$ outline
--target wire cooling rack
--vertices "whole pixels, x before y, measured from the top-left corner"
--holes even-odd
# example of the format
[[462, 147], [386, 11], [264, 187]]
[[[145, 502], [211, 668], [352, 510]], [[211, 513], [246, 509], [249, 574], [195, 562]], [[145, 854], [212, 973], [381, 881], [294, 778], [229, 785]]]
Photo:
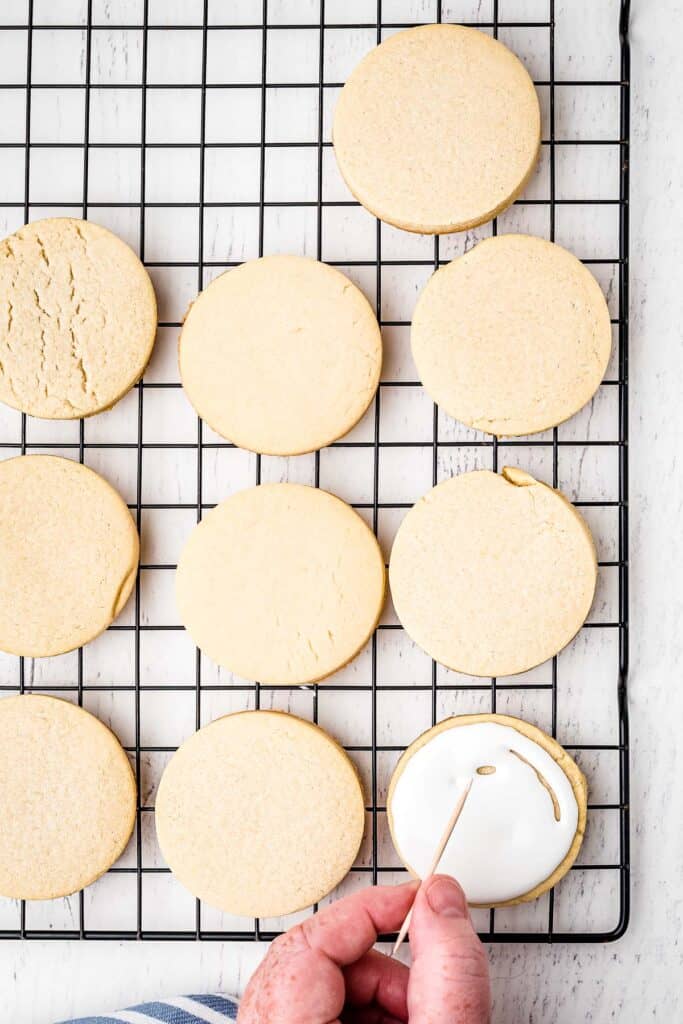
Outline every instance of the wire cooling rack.
[[[389, 777], [402, 749], [424, 729], [449, 714], [491, 710], [519, 714], [547, 729], [572, 752], [589, 778], [588, 831], [579, 862], [555, 891], [523, 907], [474, 913], [483, 938], [490, 941], [605, 941], [623, 935], [629, 918], [628, 750], [626, 683], [628, 652], [627, 483], [628, 208], [629, 92], [628, 0], [382, 0], [6, 0], [0, 12], [0, 88], [3, 104], [0, 210], [4, 234], [41, 215], [80, 215], [108, 225], [138, 249], [157, 285], [161, 320], [155, 354], [142, 382], [113, 411], [80, 423], [41, 422], [1, 410], [0, 455], [47, 449], [78, 459], [104, 473], [127, 498], [142, 536], [142, 562], [133, 600], [114, 626], [82, 651], [44, 662], [2, 657], [0, 683], [4, 692], [41, 690], [76, 700], [111, 724], [128, 749], [140, 783], [136, 831], [124, 858], [91, 888], [69, 899], [27, 904], [0, 900], [0, 936], [8, 938], [269, 939], [295, 920], [256, 921], [227, 917], [193, 900], [166, 870], [156, 844], [153, 821], [155, 788], [164, 765], [181, 739], [222, 712], [248, 707], [281, 707], [318, 721], [343, 742], [364, 775], [368, 799], [366, 844], [342, 890], [401, 876], [388, 834], [384, 804]], [[591, 618], [569, 649], [534, 671], [514, 678], [483, 680], [456, 675], [433, 663], [404, 635], [390, 607], [364, 653], [320, 687], [266, 687], [230, 676], [197, 652], [177, 621], [172, 598], [173, 571], [182, 542], [201, 513], [234, 490], [263, 480], [292, 479], [327, 487], [352, 503], [375, 529], [386, 552], [404, 511], [435, 482], [463, 469], [517, 464], [564, 491], [583, 510], [596, 537], [600, 564], [598, 593]], [[526, 63], [536, 81], [544, 118], [541, 166], [522, 199], [492, 224], [466, 234], [431, 238], [410, 236], [376, 222], [350, 198], [336, 172], [329, 136], [330, 113], [344, 79], [361, 55], [396, 29], [434, 19], [472, 24], [508, 43]], [[186, 304], [214, 275], [255, 255], [282, 250], [306, 253], [339, 266], [359, 283], [376, 306], [385, 339], [385, 365], [374, 407], [348, 437], [315, 455], [288, 459], [260, 458], [235, 449], [197, 421], [179, 386], [175, 355], [177, 333]], [[591, 405], [566, 425], [531, 438], [500, 441], [459, 425], [435, 409], [422, 390], [409, 356], [408, 329], [415, 296], [433, 270], [490, 233], [525, 230], [564, 243], [591, 266], [608, 296], [616, 340], [608, 375]]]

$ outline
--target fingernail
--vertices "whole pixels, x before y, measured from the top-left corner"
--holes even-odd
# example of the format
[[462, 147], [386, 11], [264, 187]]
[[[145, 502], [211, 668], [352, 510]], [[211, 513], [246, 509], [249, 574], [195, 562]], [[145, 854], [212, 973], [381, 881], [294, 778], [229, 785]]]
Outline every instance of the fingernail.
[[428, 889], [426, 894], [429, 905], [434, 912], [440, 915], [448, 917], [464, 918], [468, 916], [467, 903], [463, 892], [459, 885], [453, 880], [445, 877], [440, 877], [433, 880]]

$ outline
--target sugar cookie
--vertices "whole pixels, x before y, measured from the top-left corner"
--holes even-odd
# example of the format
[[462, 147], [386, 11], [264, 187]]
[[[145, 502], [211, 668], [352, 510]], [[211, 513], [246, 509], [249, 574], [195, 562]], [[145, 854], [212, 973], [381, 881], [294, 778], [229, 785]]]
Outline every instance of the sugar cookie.
[[118, 493], [94, 471], [69, 459], [44, 455], [27, 455], [0, 462], [0, 651], [39, 658], [64, 653], [81, 646], [102, 632], [121, 613], [135, 582], [139, 553], [138, 536], [131, 514]]
[[293, 715], [270, 711], [249, 711], [224, 716], [195, 733], [177, 751], [163, 773], [156, 801], [156, 826], [162, 853], [179, 880], [197, 897], [231, 914], [269, 918], [291, 913], [313, 904], [332, 890], [351, 869], [364, 832], [364, 799], [357, 772], [344, 750], [320, 728]]
[[31, 415], [51, 419], [73, 419], [89, 416], [113, 406], [140, 379], [152, 351], [157, 325], [156, 299], [149, 276], [135, 254], [122, 240], [98, 224], [70, 218], [54, 218], [31, 223], [0, 243], [0, 344], [0, 401]]
[[359, 515], [344, 502], [321, 489], [284, 483], [262, 485], [232, 495], [210, 512], [193, 531], [181, 555], [177, 572], [176, 589], [180, 618], [201, 650], [221, 665], [246, 678], [271, 683], [302, 684], [317, 681], [342, 667], [358, 653], [374, 630], [384, 603], [385, 574], [383, 559], [376, 538]]
[[398, 32], [369, 53], [352, 72], [339, 97], [333, 120], [333, 144], [340, 171], [353, 195], [381, 220], [410, 231], [436, 234], [467, 229], [495, 217], [521, 193], [532, 173], [540, 148], [540, 109], [533, 82], [517, 57], [502, 44], [479, 30], [452, 25], [429, 25]]
[[67, 701], [37, 694], [27, 694], [0, 699], [0, 896], [18, 899], [50, 899], [65, 896], [84, 888], [107, 871], [123, 852], [134, 827], [136, 808], [136, 783], [126, 754], [111, 731], [90, 713]]
[[199, 296], [189, 310], [181, 334], [179, 353], [180, 373], [186, 393], [200, 416], [218, 433], [243, 448], [272, 455], [299, 455], [324, 447], [348, 432], [362, 417], [376, 393], [381, 369], [382, 349], [380, 329], [368, 301], [353, 283], [336, 269], [309, 258], [287, 255], [277, 255], [251, 261], [216, 278]]
[[467, 472], [437, 485], [413, 506], [399, 528], [391, 554], [389, 576], [395, 610], [407, 632], [432, 658], [453, 670], [476, 676], [500, 676], [524, 672], [557, 654], [579, 631], [590, 610], [597, 578], [597, 561], [591, 535], [579, 512], [560, 494], [518, 469], [505, 468], [501, 475], [487, 471]]
[[472, 777], [473, 785], [455, 831], [445, 849], [438, 869], [459, 879], [471, 904], [482, 906], [506, 906], [534, 899], [559, 882], [577, 858], [586, 827], [587, 795], [586, 780], [575, 762], [553, 738], [521, 719], [495, 714], [477, 714], [454, 717], [441, 722], [414, 741], [401, 757], [391, 781], [387, 801], [388, 817], [393, 840], [402, 862], [418, 877], [424, 875], [457, 798], [459, 789]]
[[597, 281], [585, 266], [562, 247], [539, 238], [507, 234], [487, 239], [431, 276], [417, 303], [411, 327], [411, 347], [421, 380], [434, 401], [447, 413], [468, 425], [499, 436], [532, 434], [553, 427], [569, 418], [590, 400], [604, 376], [611, 352], [611, 324], [607, 304]]

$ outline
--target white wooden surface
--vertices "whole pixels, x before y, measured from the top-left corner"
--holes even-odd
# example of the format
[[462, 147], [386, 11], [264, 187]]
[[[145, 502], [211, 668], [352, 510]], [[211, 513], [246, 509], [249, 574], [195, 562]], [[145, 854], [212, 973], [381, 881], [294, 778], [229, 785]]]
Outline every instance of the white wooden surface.
[[[678, 1019], [683, 966], [679, 940], [683, 896], [677, 734], [683, 699], [675, 674], [682, 651], [678, 633], [683, 603], [679, 581], [683, 564], [676, 525], [683, 497], [675, 443], [680, 431], [681, 242], [674, 229], [681, 196], [681, 146], [675, 128], [683, 97], [673, 26], [683, 23], [680, 5], [671, 0], [648, 6], [640, 0], [633, 13], [631, 449], [633, 890], [633, 921], [627, 936], [617, 946], [498, 946], [491, 948], [497, 1021], [512, 1022]], [[39, 1024], [181, 991], [241, 991], [264, 950], [255, 944], [8, 942], [0, 944], [0, 984], [7, 1019], [16, 1024]], [[566, 742], [608, 742], [615, 723], [613, 696], [614, 649], [593, 630], [588, 650], [580, 639], [563, 658], [569, 686], [560, 703], [559, 734]], [[431, 485], [431, 407], [417, 389], [382, 390], [382, 439], [424, 438], [425, 449], [395, 449], [381, 466], [381, 501], [412, 501]], [[559, 77], [618, 77], [614, 0], [557, 3]], [[105, 688], [131, 679], [131, 640], [122, 634], [107, 634], [85, 651], [87, 691], [85, 705], [111, 723], [126, 744], [133, 742], [132, 694]], [[139, 174], [136, 150], [90, 151], [90, 215], [138, 245], [139, 210], [97, 207], [98, 202], [138, 200]], [[33, 202], [81, 201], [80, 151], [33, 150], [29, 193]], [[142, 695], [143, 743], [173, 746], [194, 728], [194, 696], [159, 690]], [[145, 452], [143, 501], [195, 501], [196, 475], [193, 453]], [[195, 201], [198, 172], [196, 151], [148, 151], [147, 201]], [[195, 211], [149, 210], [144, 254], [149, 261], [197, 259]], [[161, 684], [194, 679], [193, 650], [182, 633], [144, 633], [142, 682]], [[316, 199], [316, 149], [269, 151], [266, 199]], [[179, 389], [145, 393], [144, 441], [195, 441], [196, 419]], [[212, 212], [206, 224], [205, 259], [240, 260], [256, 254], [255, 210]], [[374, 222], [361, 210], [327, 208], [322, 258], [344, 260], [372, 257]], [[259, 177], [253, 150], [208, 153], [206, 199], [251, 199]], [[82, 139], [82, 94], [66, 90], [56, 95], [33, 93], [32, 139]], [[372, 461], [364, 451], [335, 449], [321, 456], [321, 483], [351, 501], [370, 501]], [[83, 80], [82, 37], [35, 33], [33, 81]], [[149, 81], [196, 81], [196, 35], [154, 32], [148, 58]], [[269, 208], [264, 225], [264, 249], [316, 254], [315, 208]], [[150, 93], [149, 141], [196, 140], [197, 112], [193, 94]], [[611, 207], [594, 208], [590, 221], [559, 213], [556, 238], [583, 256], [617, 254]], [[139, 81], [140, 36], [101, 32], [93, 49], [93, 81]], [[92, 93], [91, 140], [140, 136], [136, 92]], [[418, 692], [380, 697], [380, 736], [386, 743], [407, 743], [430, 721], [427, 695]], [[369, 695], [320, 692], [320, 723], [348, 743], [368, 742]], [[89, 927], [130, 927], [134, 906], [127, 876], [108, 876], [85, 895]], [[558, 196], [613, 196], [617, 167], [598, 160], [573, 164], [569, 146], [557, 165]], [[194, 905], [167, 876], [146, 876], [145, 927], [190, 927]], [[588, 108], [568, 91], [556, 109], [558, 136], [618, 134], [610, 93]], [[174, 562], [194, 512], [143, 514], [143, 562]], [[204, 455], [204, 502], [254, 482], [254, 458], [241, 452], [209, 450]], [[612, 496], [615, 466], [591, 462], [591, 449], [560, 464], [560, 483], [572, 497]], [[386, 682], [428, 682], [429, 662], [393, 631], [380, 643], [380, 679]], [[317, 122], [305, 98], [288, 93], [270, 104], [269, 138], [315, 137]], [[317, 31], [294, 55], [279, 33], [270, 54], [270, 80], [317, 79]], [[164, 320], [178, 320], [196, 289], [196, 270], [154, 271]], [[131, 396], [110, 413], [86, 422], [87, 442], [137, 439], [136, 397]], [[382, 277], [385, 319], [407, 319], [427, 268]], [[326, 78], [341, 80], [374, 39], [371, 32], [329, 33]], [[171, 572], [142, 574], [143, 623], [174, 622]], [[614, 926], [614, 902], [603, 885], [580, 895], [566, 887], [556, 906], [568, 923], [589, 897], [593, 928]], [[131, 502], [135, 496], [135, 453], [88, 449], [86, 461], [109, 477]], [[255, 113], [222, 95], [207, 105], [207, 137], [229, 125], [243, 140]], [[615, 437], [616, 419], [609, 395], [563, 430], [565, 437]], [[547, 31], [525, 30], [507, 39], [528, 61], [536, 78], [547, 77]], [[387, 330], [386, 380], [413, 379], [405, 328]], [[29, 665], [29, 679], [37, 688], [74, 681], [75, 656]], [[382, 237], [383, 256], [430, 259], [433, 242], [387, 230]], [[23, 155], [3, 150], [0, 201], [23, 203]], [[73, 927], [74, 901], [30, 906], [26, 923], [35, 927]], [[263, 478], [313, 481], [313, 458], [263, 459]], [[208, 63], [209, 79], [260, 75], [257, 57], [246, 42], [236, 68], [217, 52]], [[174, 329], [163, 329], [146, 380], [176, 380]], [[546, 208], [517, 206], [501, 219], [501, 229], [548, 233]], [[548, 725], [547, 695], [512, 690], [503, 707]], [[95, 0], [95, 22], [136, 23], [141, 5], [136, 0]], [[151, 17], [195, 24], [202, 5], [195, 0], [151, 1]], [[74, 21], [84, 7], [80, 0], [35, 0], [35, 21]], [[24, 73], [19, 43], [0, 34], [0, 81], [22, 80]], [[315, 0], [270, 0], [271, 19], [318, 20]], [[203, 695], [202, 720], [247, 704], [247, 694], [229, 690]], [[31, 443], [77, 441], [77, 425], [29, 422]], [[375, 2], [326, 2], [328, 20], [373, 20]], [[547, 0], [501, 0], [501, 18], [547, 17]], [[384, 0], [385, 19], [431, 15], [430, 0]], [[500, 452], [549, 480], [550, 463], [536, 448]], [[471, 448], [439, 463], [441, 475], [486, 462], [488, 450]], [[613, 828], [595, 827], [588, 852], [595, 862], [615, 855]], [[23, 137], [22, 113], [4, 93], [2, 138]], [[443, 4], [446, 16], [488, 19], [487, 1]], [[328, 150], [324, 164], [324, 198], [347, 198]], [[614, 581], [603, 572], [595, 615], [615, 614]], [[214, 3], [215, 18], [247, 17], [261, 2]], [[516, 911], [507, 927], [541, 927], [547, 907]], [[276, 694], [275, 705], [310, 714], [309, 693]], [[591, 521], [606, 559], [616, 532], [605, 518]], [[144, 767], [145, 801], [150, 800], [163, 760], [149, 756]], [[479, 700], [443, 696], [442, 713], [478, 709]], [[0, 209], [3, 233], [20, 226], [23, 207]], [[1, 439], [14, 440], [19, 421], [0, 408]], [[350, 683], [367, 681], [367, 653], [342, 677]], [[25, 18], [25, 3], [5, 0], [0, 21]], [[527, 195], [542, 197], [548, 186], [545, 160]], [[609, 786], [615, 772], [606, 764], [593, 766], [595, 786]], [[379, 525], [388, 545], [400, 515], [388, 512]], [[455, 236], [441, 242], [444, 257], [473, 242]], [[349, 272], [372, 295], [374, 270]], [[155, 863], [153, 828], [143, 834], [147, 863]], [[2, 926], [15, 926], [16, 907], [0, 904]], [[441, 437], [467, 437], [457, 425], [443, 420]], [[2, 683], [14, 681], [15, 662], [1, 660]], [[373, 436], [370, 416], [353, 433], [357, 440]], [[225, 673], [205, 663], [204, 679], [226, 681]], [[205, 927], [222, 924], [208, 913]]]

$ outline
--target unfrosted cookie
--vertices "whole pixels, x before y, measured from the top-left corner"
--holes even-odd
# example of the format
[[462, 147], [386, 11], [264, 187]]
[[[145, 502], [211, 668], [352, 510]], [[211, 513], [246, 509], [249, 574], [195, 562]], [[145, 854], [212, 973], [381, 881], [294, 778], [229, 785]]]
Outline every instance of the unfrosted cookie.
[[418, 299], [412, 322], [411, 347], [421, 380], [434, 401], [450, 415], [468, 425], [496, 435], [524, 435], [542, 431], [568, 419], [592, 398], [604, 375], [611, 352], [611, 324], [607, 304], [598, 283], [588, 269], [567, 250], [537, 237], [507, 234], [488, 239], [435, 273]]
[[26, 694], [0, 699], [0, 895], [17, 899], [50, 899], [71, 894], [90, 884], [107, 871], [123, 852], [133, 829], [136, 811], [136, 785], [128, 758], [115, 736], [98, 719], [81, 708], [66, 701], [42, 695]]
[[462, 885], [470, 903], [481, 906], [506, 906], [534, 899], [552, 887], [567, 873], [578, 854], [586, 827], [587, 795], [586, 780], [575, 762], [556, 741], [536, 727], [520, 719], [498, 714], [475, 714], [446, 719], [416, 739], [402, 755], [390, 783], [387, 808], [392, 838], [402, 861], [417, 877], [424, 877], [463, 786], [470, 779], [474, 780], [456, 828], [439, 863], [439, 871], [453, 875]]
[[272, 455], [295, 455], [319, 449], [347, 433], [363, 415], [377, 391], [382, 359], [381, 333], [375, 316], [362, 292], [337, 269], [301, 256], [275, 255], [249, 262], [218, 277], [201, 293], [188, 312], [181, 334], [179, 353], [180, 373], [187, 395], [200, 416], [219, 434], [243, 448]]
[[597, 576], [596, 553], [589, 530], [576, 509], [559, 493], [518, 469], [505, 468], [501, 475], [487, 471], [468, 472], [450, 479], [433, 488], [409, 511], [399, 529], [391, 553], [389, 575], [393, 601], [398, 617], [408, 633], [430, 656], [450, 669], [476, 676], [501, 676], [524, 672], [557, 654], [581, 628], [591, 607]]
[[181, 746], [164, 771], [156, 800], [155, 819], [161, 851], [173, 872], [194, 895], [230, 914], [269, 918], [291, 913], [313, 904], [332, 890], [350, 870], [360, 846], [364, 828], [364, 799], [357, 772], [345, 752], [321, 729], [292, 715], [269, 711], [252, 711], [228, 715], [199, 730]]
[[462, 230], [492, 219], [519, 195], [532, 173], [540, 147], [540, 110], [533, 83], [520, 61], [505, 46], [478, 30], [452, 25], [428, 25], [397, 33], [369, 53], [352, 72], [340, 95], [334, 115], [333, 142], [340, 171], [353, 195], [379, 219], [413, 232], [440, 233]]
[[121, 612], [134, 586], [139, 556], [138, 536], [131, 514], [118, 493], [94, 471], [69, 459], [44, 455], [27, 455], [0, 462], [0, 650], [19, 655], [42, 657], [64, 653], [81, 646], [102, 632]]
[[302, 684], [320, 680], [344, 665], [358, 653], [374, 630], [384, 602], [385, 579], [384, 562], [376, 538], [359, 515], [344, 502], [325, 491], [310, 487], [284, 483], [263, 485], [234, 494], [208, 513], [193, 531], [181, 555], [177, 572], [176, 589], [180, 618], [201, 650], [216, 662], [245, 678], [271, 683]]
[[98, 224], [70, 218], [53, 218], [32, 223], [0, 242], [0, 401], [33, 416], [54, 419], [72, 419], [89, 416], [113, 406], [141, 377], [151, 354], [157, 326], [157, 307], [153, 288], [147, 272], [135, 254], [122, 240]]

